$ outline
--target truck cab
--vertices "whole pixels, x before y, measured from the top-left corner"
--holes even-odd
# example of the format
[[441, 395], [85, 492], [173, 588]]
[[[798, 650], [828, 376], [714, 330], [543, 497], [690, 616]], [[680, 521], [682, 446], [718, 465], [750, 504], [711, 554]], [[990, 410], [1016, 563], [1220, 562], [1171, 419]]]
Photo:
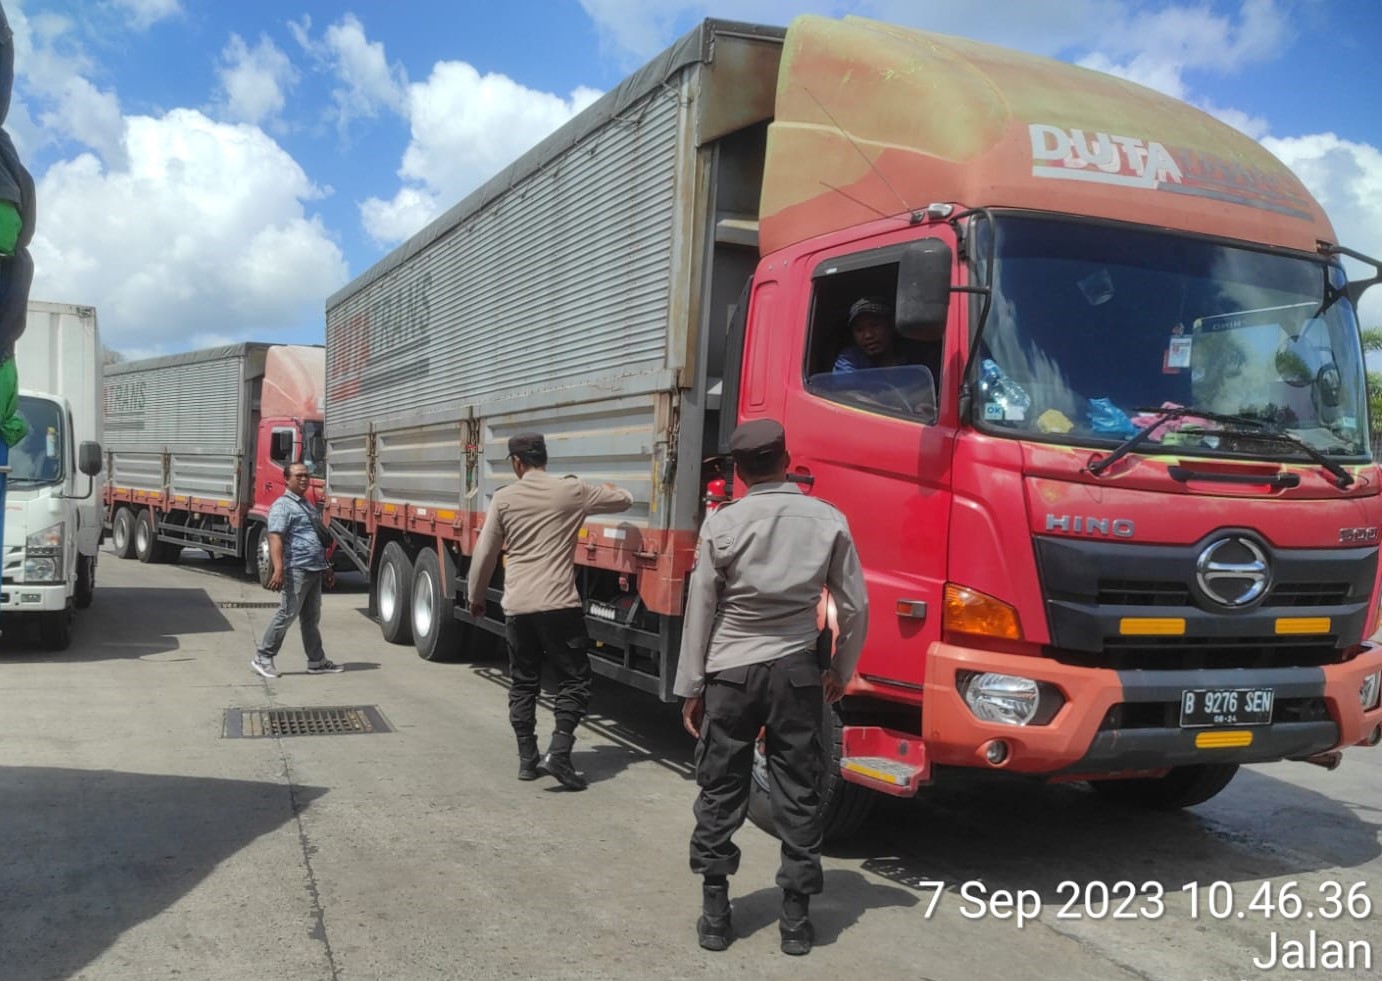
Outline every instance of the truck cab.
[[42, 645], [58, 651], [68, 647], [72, 611], [90, 606], [94, 595], [97, 555], [102, 533], [99, 493], [94, 485], [102, 464], [99, 443], [76, 440], [71, 404], [61, 397], [20, 389], [18, 410], [30, 427], [26, 438], [10, 450], [4, 530], [4, 567], [0, 606], [6, 621], [15, 616], [36, 619]]
[[73, 611], [90, 606], [94, 595], [98, 549], [103, 535], [101, 505], [104, 482], [102, 474], [101, 352], [96, 313], [93, 307], [42, 301], [29, 301], [25, 331], [16, 343], [15, 358], [20, 384], [17, 409], [29, 428], [24, 440], [10, 449], [4, 525], [4, 578], [0, 601], [5, 621], [15, 617], [37, 620], [41, 644], [51, 650], [64, 650], [69, 644]]

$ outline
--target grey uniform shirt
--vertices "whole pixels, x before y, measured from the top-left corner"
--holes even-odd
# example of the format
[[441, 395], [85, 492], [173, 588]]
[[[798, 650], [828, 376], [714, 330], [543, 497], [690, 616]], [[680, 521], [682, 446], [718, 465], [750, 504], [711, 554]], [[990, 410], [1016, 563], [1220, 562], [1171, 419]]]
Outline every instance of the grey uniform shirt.
[[845, 682], [853, 675], [867, 630], [867, 601], [864, 575], [844, 517], [835, 507], [802, 494], [793, 483], [756, 484], [744, 497], [710, 515], [703, 524], [697, 560], [690, 580], [679, 662], [674, 692], [683, 698], [702, 695], [707, 675], [729, 668], [774, 660], [785, 655], [814, 649], [819, 632], [816, 615], [822, 587], [828, 587], [836, 605], [839, 632], [832, 667]]
[[632, 503], [632, 494], [625, 489], [580, 481], [574, 477], [556, 477], [543, 470], [528, 470], [521, 479], [495, 491], [473, 554], [467, 594], [471, 604], [483, 597], [502, 549], [507, 549], [502, 610], [507, 616], [581, 607], [574, 575], [574, 550], [579, 529], [589, 514], [625, 511]]

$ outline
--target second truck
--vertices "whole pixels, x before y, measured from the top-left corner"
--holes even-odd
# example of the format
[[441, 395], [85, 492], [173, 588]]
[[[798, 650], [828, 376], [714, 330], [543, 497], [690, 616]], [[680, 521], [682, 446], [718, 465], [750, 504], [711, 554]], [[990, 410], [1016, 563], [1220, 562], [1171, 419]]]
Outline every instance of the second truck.
[[[786, 425], [794, 481], [847, 514], [866, 570], [872, 614], [864, 655], [833, 720], [834, 775], [825, 798], [827, 833], [842, 836], [864, 819], [874, 792], [910, 795], [948, 766], [1089, 782], [1118, 799], [1171, 808], [1208, 800], [1246, 763], [1291, 759], [1335, 765], [1343, 748], [1382, 740], [1382, 652], [1377, 645], [1382, 473], [1372, 459], [1356, 301], [1372, 280], [1348, 283], [1330, 221], [1297, 178], [1256, 142], [1190, 106], [1119, 79], [1037, 57], [865, 20], [801, 17], [787, 30], [708, 20], [326, 302], [328, 506], [339, 539], [367, 575], [384, 637], [438, 660], [486, 647], [503, 625], [470, 617], [462, 601], [469, 559], [492, 494], [512, 478], [504, 459], [508, 435], [544, 431], [554, 470], [629, 487], [636, 503], [624, 516], [589, 521], [573, 548], [598, 672], [669, 700], [677, 660], [684, 592], [705, 507], [725, 495], [727, 433], [742, 420], [774, 416]], [[850, 339], [846, 311], [861, 297], [883, 297], [902, 335], [931, 343], [940, 374], [916, 364], [838, 375], [831, 366]]]
[[266, 582], [270, 571], [266, 522], [269, 505], [286, 490], [281, 468], [289, 462], [306, 462], [318, 489], [321, 485], [322, 407], [324, 351], [313, 346], [248, 343], [106, 366], [104, 402], [108, 481], [104, 496], [105, 517], [116, 556], [148, 563], [175, 560], [183, 548], [201, 549], [214, 556], [242, 561], [245, 572]]

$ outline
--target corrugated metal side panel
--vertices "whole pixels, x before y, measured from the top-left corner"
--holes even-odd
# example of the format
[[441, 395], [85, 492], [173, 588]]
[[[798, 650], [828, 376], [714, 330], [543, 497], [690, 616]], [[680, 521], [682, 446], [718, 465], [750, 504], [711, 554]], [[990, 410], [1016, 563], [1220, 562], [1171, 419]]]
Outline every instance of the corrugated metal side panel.
[[[464, 463], [464, 439], [462, 427], [455, 423], [378, 431], [376, 438], [376, 501], [397, 502], [423, 507], [457, 509], [461, 503]], [[333, 493], [340, 490], [333, 486]]]
[[105, 441], [111, 449], [152, 449], [173, 446], [210, 454], [237, 454], [241, 428], [247, 409], [243, 404], [242, 358], [227, 359], [125, 372], [106, 380], [105, 407]]
[[[32, 300], [27, 307], [25, 330], [14, 346], [20, 388], [63, 396], [71, 403], [76, 441], [102, 441], [103, 435], [100, 407], [101, 385], [100, 347], [96, 310], [91, 307]], [[99, 496], [102, 477], [98, 476], [94, 493]]]
[[116, 487], [160, 493], [164, 490], [162, 480], [162, 456], [158, 453], [145, 453], [121, 451], [110, 455], [110, 467], [109, 482]]
[[328, 365], [327, 426], [354, 425], [409, 409], [420, 410], [455, 401], [489, 404], [538, 391], [557, 390], [602, 374], [631, 375], [664, 367], [668, 350], [681, 351], [681, 343], [668, 344], [678, 127], [689, 124], [675, 87], [658, 91], [572, 149], [548, 170], [530, 177], [419, 255], [328, 310], [326, 332]]
[[348, 437], [328, 437], [328, 486], [332, 495], [351, 498], [366, 499], [368, 490], [367, 469], [367, 436], [362, 434]]
[[559, 475], [572, 474], [591, 483], [609, 482], [630, 490], [635, 501], [629, 511], [593, 517], [592, 523], [627, 524], [640, 528], [661, 527], [657, 512], [665, 506], [656, 477], [668, 395], [650, 392], [639, 395], [551, 407], [492, 417], [484, 422], [480, 490], [473, 508], [487, 509], [494, 492], [514, 479], [507, 457], [507, 439], [520, 432], [544, 432], [549, 455], [548, 472]]
[[171, 481], [170, 492], [177, 497], [186, 496], [235, 502], [239, 500], [238, 488], [239, 466], [238, 459], [235, 455], [190, 453], [171, 453], [170, 458]]

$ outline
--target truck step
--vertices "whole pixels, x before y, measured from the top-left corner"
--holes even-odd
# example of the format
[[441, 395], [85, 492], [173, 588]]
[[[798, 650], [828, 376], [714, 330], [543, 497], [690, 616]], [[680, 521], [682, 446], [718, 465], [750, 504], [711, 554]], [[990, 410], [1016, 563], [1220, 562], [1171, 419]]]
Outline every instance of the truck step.
[[911, 796], [927, 778], [926, 768], [911, 765], [881, 756], [844, 757], [840, 764], [844, 779], [896, 796]]

